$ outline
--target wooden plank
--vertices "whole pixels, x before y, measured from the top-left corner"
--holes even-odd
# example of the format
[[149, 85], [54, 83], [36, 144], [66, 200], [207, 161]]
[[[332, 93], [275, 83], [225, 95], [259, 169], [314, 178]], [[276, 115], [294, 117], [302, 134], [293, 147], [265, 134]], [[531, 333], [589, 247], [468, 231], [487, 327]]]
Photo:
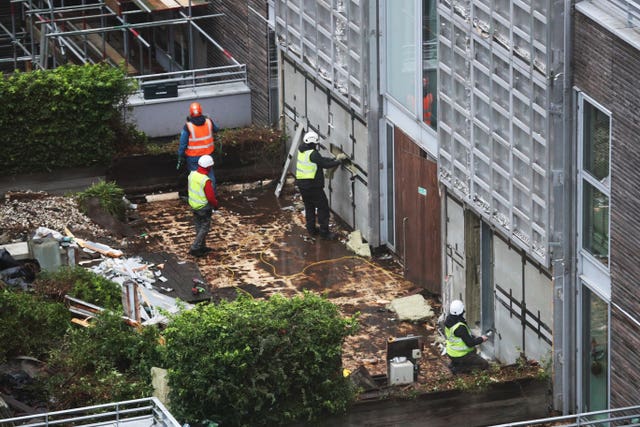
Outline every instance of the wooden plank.
[[[158, 11], [166, 10], [177, 9], [185, 7], [189, 7], [189, 0], [134, 0], [141, 8], [145, 10]], [[207, 0], [191, 0], [191, 7], [195, 7], [202, 6], [207, 4]]]
[[[115, 49], [107, 42], [104, 43], [104, 52], [103, 49], [103, 43], [102, 38], [99, 34], [91, 33], [86, 35], [87, 38], [96, 48], [98, 50], [108, 57], [117, 65], [125, 61], [125, 58]], [[128, 75], [135, 75], [139, 74], [138, 70], [130, 63], [127, 63], [127, 71]]]

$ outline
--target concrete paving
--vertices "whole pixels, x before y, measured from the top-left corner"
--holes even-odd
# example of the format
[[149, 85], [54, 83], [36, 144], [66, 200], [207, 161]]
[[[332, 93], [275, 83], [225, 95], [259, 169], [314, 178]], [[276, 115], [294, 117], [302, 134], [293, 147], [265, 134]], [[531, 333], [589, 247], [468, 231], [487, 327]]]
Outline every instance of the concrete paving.
[[74, 192], [82, 191], [101, 180], [105, 180], [105, 175], [106, 169], [102, 167], [92, 167], [90, 168], [76, 168], [53, 172], [41, 172], [10, 176], [0, 176], [0, 197], [10, 191], [44, 191], [50, 194], [57, 195], [62, 195]]

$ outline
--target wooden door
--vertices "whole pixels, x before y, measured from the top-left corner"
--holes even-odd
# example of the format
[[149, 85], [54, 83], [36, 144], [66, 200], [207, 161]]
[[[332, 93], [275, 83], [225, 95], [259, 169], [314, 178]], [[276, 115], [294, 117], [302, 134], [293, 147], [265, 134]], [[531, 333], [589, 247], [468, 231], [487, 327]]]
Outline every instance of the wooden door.
[[394, 145], [395, 211], [396, 251], [404, 259], [405, 278], [433, 293], [441, 294], [441, 218], [440, 199], [437, 181], [437, 163], [429, 158], [409, 137], [396, 128], [394, 132]]

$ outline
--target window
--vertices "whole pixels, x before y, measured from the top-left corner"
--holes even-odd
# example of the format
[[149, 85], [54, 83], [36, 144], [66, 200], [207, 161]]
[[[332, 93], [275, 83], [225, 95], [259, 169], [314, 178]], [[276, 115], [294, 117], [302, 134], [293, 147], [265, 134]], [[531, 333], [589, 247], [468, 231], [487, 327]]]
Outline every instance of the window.
[[588, 412], [608, 409], [609, 405], [608, 399], [609, 379], [609, 304], [583, 284], [582, 289], [582, 350], [581, 354], [582, 376], [582, 411]]
[[610, 118], [608, 114], [597, 107], [581, 93], [579, 97], [578, 131], [581, 152], [579, 170], [579, 181], [582, 189], [580, 193], [581, 246], [583, 249], [605, 266], [609, 267], [610, 191]]
[[423, 0], [422, 9], [422, 116], [423, 122], [434, 129], [436, 129], [437, 117], [437, 70], [438, 65], [437, 60], [437, 34], [438, 36], [436, 0]]
[[416, 98], [417, 88], [417, 77], [416, 73], [418, 63], [416, 43], [417, 13], [417, 6], [414, 0], [394, 0], [386, 2], [386, 36], [385, 40], [386, 54], [386, 87], [388, 94], [414, 114], [419, 112]]

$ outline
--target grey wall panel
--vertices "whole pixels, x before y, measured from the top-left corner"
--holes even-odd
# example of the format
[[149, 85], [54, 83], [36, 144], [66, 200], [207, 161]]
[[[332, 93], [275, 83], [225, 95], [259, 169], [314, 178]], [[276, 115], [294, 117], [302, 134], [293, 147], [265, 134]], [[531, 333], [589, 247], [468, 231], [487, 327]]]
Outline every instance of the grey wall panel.
[[[527, 357], [540, 361], [547, 360], [550, 358], [551, 346], [542, 336], [552, 341], [553, 321], [553, 285], [551, 279], [537, 269], [537, 267], [528, 262], [525, 265], [525, 299], [527, 311], [531, 312], [534, 315], [527, 315], [527, 321], [534, 326], [534, 328], [528, 327], [525, 330], [525, 342], [524, 349]], [[548, 331], [544, 326], [548, 327], [552, 332]]]
[[351, 114], [339, 104], [334, 102], [329, 107], [329, 114], [332, 125], [332, 127], [330, 131], [332, 143], [348, 154], [351, 154], [351, 147], [352, 125]]
[[297, 116], [306, 116], [305, 100], [304, 96], [305, 90], [306, 80], [303, 74], [299, 72], [287, 61], [282, 62], [284, 79], [283, 92], [284, 101], [286, 107], [295, 112]]
[[[306, 111], [307, 121], [311, 127], [317, 130], [322, 138], [326, 138], [329, 133], [328, 105], [328, 98], [325, 92], [311, 81], [306, 79]], [[327, 147], [329, 147], [328, 142], [325, 140], [320, 142]]]
[[509, 364], [515, 363], [519, 356], [523, 345], [522, 338], [522, 329], [518, 321], [513, 318], [507, 308], [497, 302], [495, 312], [496, 333], [494, 335], [494, 356], [500, 363]]
[[[509, 247], [507, 243], [498, 238], [494, 238], [494, 259], [501, 262], [495, 262], [494, 268], [495, 316], [495, 327], [496, 331], [494, 342], [496, 359], [504, 363], [514, 363], [523, 347], [522, 329], [521, 322], [518, 318], [522, 313], [516, 302], [522, 301], [522, 287], [523, 279], [521, 254]], [[498, 290], [499, 286], [503, 291]]]
[[455, 299], [461, 299], [464, 301], [466, 282], [465, 264], [464, 225], [464, 211], [462, 206], [449, 196], [446, 197], [446, 211], [447, 217], [445, 222], [446, 244], [446, 261], [447, 267], [444, 294], [444, 300], [445, 306]]
[[355, 214], [355, 221], [354, 228], [361, 230], [364, 240], [371, 241], [370, 231], [371, 227], [369, 220], [369, 205], [372, 201], [370, 197], [370, 192], [368, 187], [362, 182], [356, 179], [353, 186], [354, 190]]

